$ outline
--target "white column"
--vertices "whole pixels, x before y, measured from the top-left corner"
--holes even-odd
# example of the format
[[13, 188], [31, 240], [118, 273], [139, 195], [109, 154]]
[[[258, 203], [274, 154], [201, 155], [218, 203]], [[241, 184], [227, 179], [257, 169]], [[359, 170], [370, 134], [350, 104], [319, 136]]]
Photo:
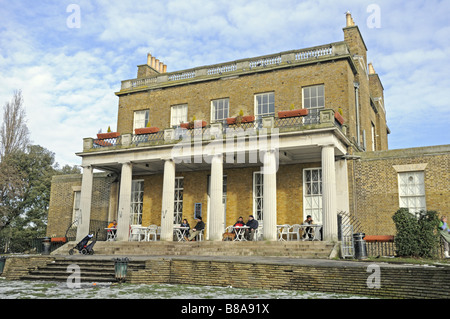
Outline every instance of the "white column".
[[348, 178], [347, 160], [343, 159], [335, 162], [336, 168], [336, 197], [337, 197], [336, 201], [337, 205], [336, 206], [337, 212], [343, 211], [349, 213], [349, 201]]
[[117, 241], [129, 241], [129, 232], [131, 212], [131, 203], [132, 181], [132, 163], [127, 162], [122, 164], [121, 176], [120, 185], [119, 200], [119, 204], [117, 226]]
[[336, 241], [338, 236], [337, 223], [336, 189], [335, 159], [334, 149], [334, 145], [326, 145], [322, 147], [322, 193], [323, 233], [324, 240], [329, 241]]
[[223, 195], [223, 154], [213, 155], [211, 160], [210, 199], [210, 213], [209, 230], [208, 228], [209, 236], [209, 240], [214, 241], [221, 241], [224, 230], [224, 218]]
[[83, 166], [82, 184], [81, 188], [80, 201], [80, 215], [76, 217], [78, 218], [77, 234], [76, 238], [77, 242], [84, 238], [88, 234], [89, 230], [90, 222], [91, 204], [92, 200], [93, 176], [93, 166]]
[[276, 155], [274, 150], [269, 150], [264, 154], [263, 179], [263, 239], [271, 241], [277, 241], [277, 198], [276, 194], [277, 190], [276, 183], [276, 171], [277, 167], [276, 162]]
[[162, 198], [161, 225], [161, 240], [166, 241], [173, 241], [173, 234], [174, 212], [174, 204], [175, 182], [175, 164], [173, 160], [169, 159], [165, 160], [164, 167], [163, 191]]

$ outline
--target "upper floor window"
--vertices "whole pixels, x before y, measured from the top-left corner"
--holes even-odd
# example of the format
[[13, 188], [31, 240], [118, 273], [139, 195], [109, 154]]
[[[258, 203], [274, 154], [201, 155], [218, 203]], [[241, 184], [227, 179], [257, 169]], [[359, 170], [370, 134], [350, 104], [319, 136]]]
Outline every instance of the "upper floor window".
[[223, 98], [225, 99], [220, 99], [211, 101], [211, 122], [221, 121], [224, 120], [229, 117], [229, 99], [227, 98]]
[[171, 107], [171, 116], [170, 125], [171, 127], [175, 126], [179, 126], [181, 122], [182, 123], [188, 122], [188, 116], [187, 118], [188, 112], [188, 105], [186, 104], [183, 104], [179, 105], [175, 105]]
[[274, 92], [270, 92], [268, 93], [256, 94], [255, 97], [255, 115], [258, 119], [259, 118], [266, 116], [274, 116], [275, 114]]
[[146, 127], [149, 121], [149, 110], [139, 110], [141, 111], [136, 111], [134, 112], [133, 131], [138, 128], [142, 128]]
[[319, 113], [321, 108], [322, 110], [325, 106], [324, 89], [324, 85], [316, 85], [314, 86], [304, 87], [302, 92], [303, 100], [303, 107], [308, 109], [309, 112], [307, 117], [305, 119], [306, 124], [319, 123]]

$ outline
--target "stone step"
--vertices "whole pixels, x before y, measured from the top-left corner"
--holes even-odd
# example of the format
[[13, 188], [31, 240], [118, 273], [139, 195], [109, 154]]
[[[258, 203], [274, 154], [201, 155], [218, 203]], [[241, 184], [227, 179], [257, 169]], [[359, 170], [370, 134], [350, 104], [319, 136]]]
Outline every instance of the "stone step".
[[[177, 242], [154, 241], [150, 242], [97, 242], [94, 248], [95, 255], [115, 255], [134, 256], [152, 255], [156, 256], [167, 255], [181, 256], [179, 255], [220, 256], [240, 256], [244, 255], [263, 256], [282, 256], [294, 258], [328, 258], [334, 246], [334, 245], [326, 242], [318, 241], [288, 241], [268, 242], [264, 241], [256, 242], [214, 242], [210, 241], [194, 242]], [[76, 242], [70, 242], [52, 254], [67, 254], [69, 250]]]
[[[69, 266], [75, 264], [80, 267], [80, 278], [81, 282], [116, 282], [115, 275], [115, 264], [113, 260], [95, 259], [84, 260], [82, 259], [63, 259], [59, 258], [54, 261], [45, 265], [29, 271], [28, 274], [23, 275], [20, 279], [25, 280], [35, 280], [58, 281], [66, 281], [73, 272], [71, 270], [67, 271]], [[128, 264], [128, 270], [134, 270], [145, 269], [145, 261], [130, 261]]]

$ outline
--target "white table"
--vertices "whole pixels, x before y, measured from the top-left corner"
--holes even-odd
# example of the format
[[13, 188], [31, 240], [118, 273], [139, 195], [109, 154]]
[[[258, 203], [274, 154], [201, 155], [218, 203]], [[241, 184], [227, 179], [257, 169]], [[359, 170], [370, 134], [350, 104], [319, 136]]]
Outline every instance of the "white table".
[[117, 228], [113, 228], [115, 227], [111, 228], [105, 228], [106, 231], [107, 229], [107, 241], [115, 241], [117, 237]]
[[[322, 227], [322, 225], [312, 224], [304, 224], [300, 225], [300, 228], [303, 229], [302, 236], [303, 237], [304, 233], [306, 230], [306, 228], [313, 228], [312, 235], [313, 235], [312, 239], [313, 241], [315, 240], [320, 241], [321, 239], [321, 235], [320, 231]], [[302, 240], [306, 240], [303, 238], [302, 238]]]
[[185, 232], [187, 230], [189, 230], [189, 227], [174, 226], [173, 229], [177, 236], [178, 242], [185, 241], [185, 240], [184, 236], [186, 236], [189, 234], [184, 235]]
[[234, 231], [236, 235], [236, 236], [234, 240], [237, 241], [246, 241], [245, 236], [245, 230], [251, 228], [248, 226], [233, 226]]
[[[282, 224], [284, 225], [277, 225], [278, 242], [279, 241], [285, 241], [289, 239], [288, 231], [289, 232], [290, 225], [286, 224]], [[283, 238], [283, 235], [286, 235], [286, 239]]]

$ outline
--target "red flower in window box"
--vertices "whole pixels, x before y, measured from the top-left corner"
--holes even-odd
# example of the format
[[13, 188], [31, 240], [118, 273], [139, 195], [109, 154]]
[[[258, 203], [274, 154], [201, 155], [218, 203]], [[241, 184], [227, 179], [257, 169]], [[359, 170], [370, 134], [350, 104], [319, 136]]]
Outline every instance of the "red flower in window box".
[[336, 120], [342, 125], [344, 123], [344, 119], [341, 114], [337, 111], [336, 111], [334, 115]]
[[97, 136], [98, 139], [106, 139], [115, 138], [120, 136], [120, 133], [116, 132], [108, 132], [106, 133], [98, 133]]
[[289, 110], [283, 111], [279, 111], [278, 113], [278, 117], [281, 118], [297, 117], [304, 116], [308, 115], [308, 109], [306, 109], [302, 108], [302, 109]]
[[144, 128], [139, 128], [135, 129], [135, 134], [148, 134], [155, 133], [159, 131], [159, 128], [157, 127], [146, 127]]

